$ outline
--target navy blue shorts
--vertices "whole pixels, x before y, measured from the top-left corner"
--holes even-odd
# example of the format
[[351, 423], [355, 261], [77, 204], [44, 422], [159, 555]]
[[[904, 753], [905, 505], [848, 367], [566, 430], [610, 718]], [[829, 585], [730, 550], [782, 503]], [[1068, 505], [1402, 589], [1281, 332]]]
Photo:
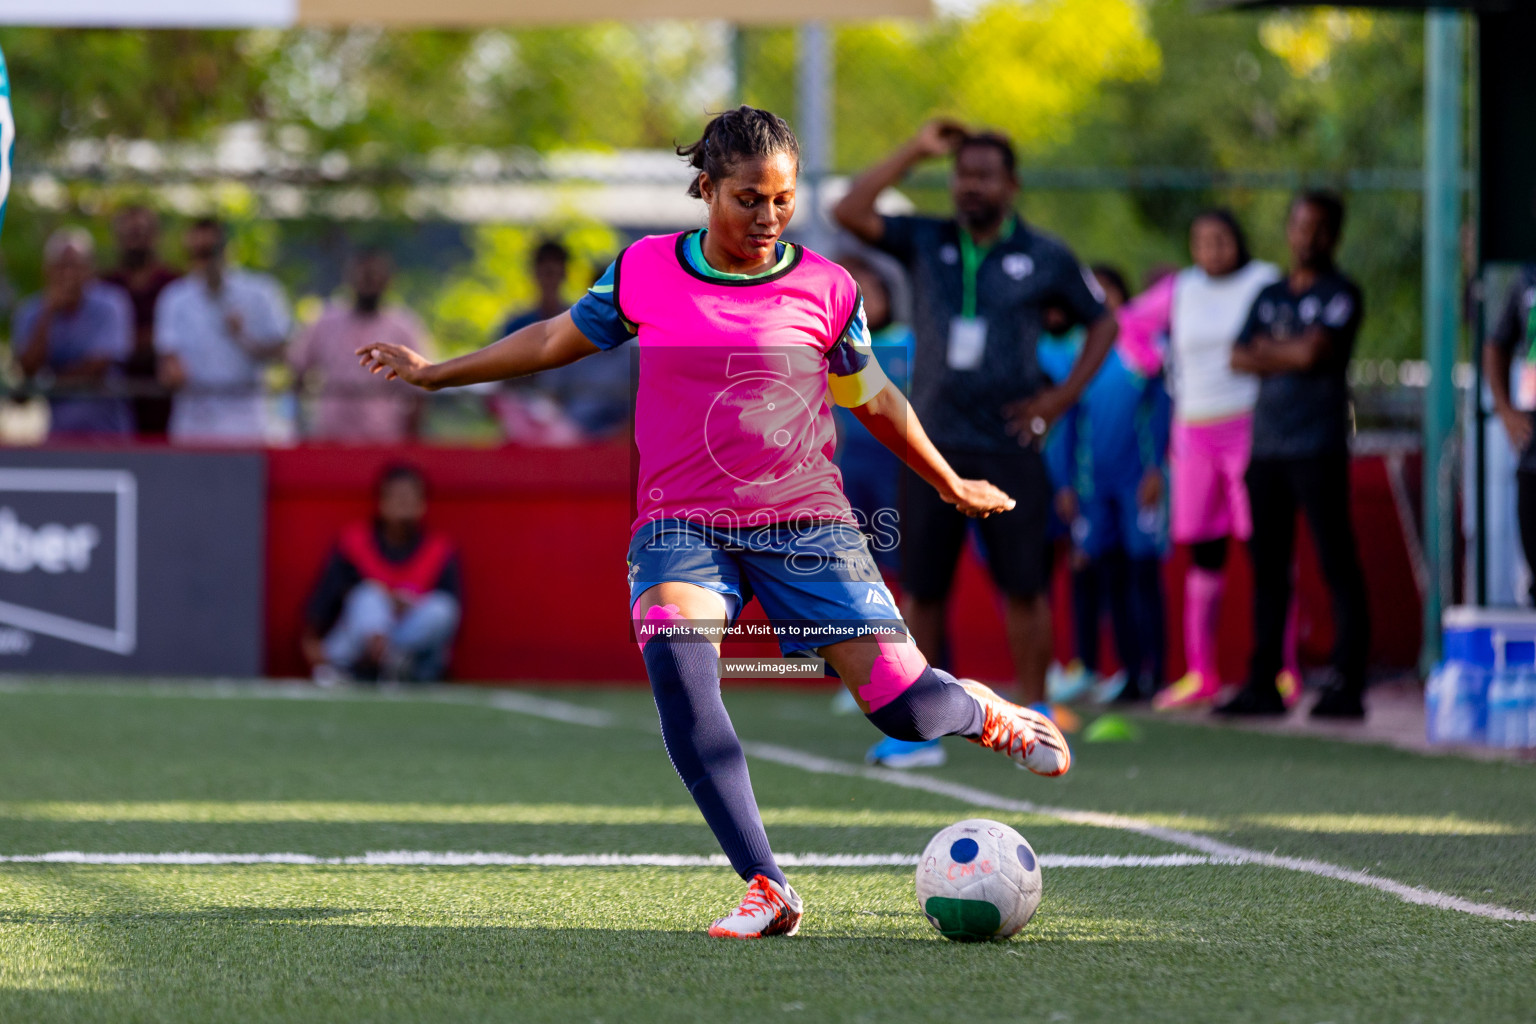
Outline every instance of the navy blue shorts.
[[666, 582], [686, 582], [726, 595], [732, 623], [752, 597], [757, 598], [773, 628], [782, 653], [788, 654], [874, 634], [908, 631], [870, 553], [866, 537], [855, 525], [831, 521], [784, 523], [753, 528], [711, 527], [694, 521], [669, 519], [646, 524], [633, 535], [628, 556], [631, 607], [649, 587]]

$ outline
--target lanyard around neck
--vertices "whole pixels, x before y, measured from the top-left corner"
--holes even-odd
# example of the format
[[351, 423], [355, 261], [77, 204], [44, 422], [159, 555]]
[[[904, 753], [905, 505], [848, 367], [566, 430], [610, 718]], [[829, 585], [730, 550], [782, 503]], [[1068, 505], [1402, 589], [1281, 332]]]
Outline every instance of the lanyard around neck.
[[1000, 242], [1014, 233], [1016, 217], [1011, 213], [1004, 222], [996, 239], [985, 247], [978, 247], [972, 235], [963, 225], [959, 225], [959, 241], [962, 269], [962, 317], [967, 320], [976, 318], [977, 296], [977, 281], [980, 266], [989, 252]]

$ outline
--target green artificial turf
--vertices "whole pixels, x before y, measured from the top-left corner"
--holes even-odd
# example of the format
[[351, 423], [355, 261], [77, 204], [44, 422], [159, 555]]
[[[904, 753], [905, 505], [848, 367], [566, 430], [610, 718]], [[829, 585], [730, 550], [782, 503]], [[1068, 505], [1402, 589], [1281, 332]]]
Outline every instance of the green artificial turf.
[[[910, 868], [794, 868], [790, 875], [808, 904], [800, 936], [749, 944], [707, 939], [702, 928], [734, 904], [742, 885], [727, 868], [77, 865], [0, 863], [0, 1022], [63, 1021], [964, 1021], [1529, 1021], [1536, 1018], [1536, 923], [1495, 921], [1407, 902], [1351, 883], [1255, 865], [1045, 869], [1045, 898], [1034, 921], [1011, 943], [963, 945], [943, 941], [917, 910]], [[379, 850], [703, 854], [717, 851], [666, 760], [644, 691], [547, 691], [545, 697], [606, 712], [606, 729], [492, 708], [493, 695], [468, 691], [279, 701], [265, 690], [122, 687], [35, 685], [0, 689], [0, 856], [58, 851], [355, 854]], [[1536, 771], [1531, 766], [1421, 757], [1380, 748], [1145, 721], [1137, 743], [1077, 745], [1073, 771], [1062, 780], [1038, 780], [963, 742], [952, 743], [950, 765], [921, 774], [1055, 807], [1123, 813], [1252, 849], [1329, 861], [1485, 903], [1536, 911]], [[1134, 833], [976, 807], [946, 796], [754, 760], [754, 785], [780, 852], [916, 854], [939, 827], [973, 814], [1001, 819], [1023, 832], [1041, 855], [1189, 853], [1188, 849]], [[743, 737], [856, 763], [874, 734], [863, 719], [831, 716], [822, 692], [750, 690], [727, 695]]]

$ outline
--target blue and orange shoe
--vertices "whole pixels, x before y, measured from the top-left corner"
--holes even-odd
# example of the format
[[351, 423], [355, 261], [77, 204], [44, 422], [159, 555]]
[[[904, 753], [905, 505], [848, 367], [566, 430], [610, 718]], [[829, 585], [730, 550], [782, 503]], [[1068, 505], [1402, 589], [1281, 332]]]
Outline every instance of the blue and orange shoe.
[[990, 688], [974, 680], [957, 680], [982, 706], [984, 716], [983, 731], [979, 737], [966, 737], [972, 742], [1006, 755], [1018, 765], [1040, 775], [1052, 777], [1062, 775], [1070, 768], [1071, 754], [1065, 736], [1049, 716], [1027, 707], [1021, 707], [1001, 698]]
[[1098, 681], [1097, 674], [1089, 670], [1080, 659], [1074, 659], [1065, 665], [1052, 664], [1047, 673], [1047, 692], [1049, 700], [1054, 703], [1070, 702], [1079, 699], [1089, 692]]
[[866, 763], [897, 769], [943, 766], [946, 762], [947, 756], [940, 739], [925, 741], [906, 741], [886, 736], [868, 750], [865, 757]]
[[759, 873], [753, 877], [746, 893], [737, 909], [731, 914], [714, 921], [707, 933], [712, 937], [752, 939], [778, 935], [793, 936], [798, 931], [803, 911], [803, 902], [788, 883], [782, 886]]

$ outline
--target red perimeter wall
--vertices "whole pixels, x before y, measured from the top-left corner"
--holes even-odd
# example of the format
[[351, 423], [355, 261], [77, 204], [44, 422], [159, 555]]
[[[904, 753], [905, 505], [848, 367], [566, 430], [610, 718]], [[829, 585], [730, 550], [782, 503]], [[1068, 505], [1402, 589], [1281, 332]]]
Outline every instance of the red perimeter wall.
[[[269, 451], [269, 486], [266, 665], [269, 676], [303, 675], [298, 643], [303, 603], [341, 526], [371, 513], [373, 483], [384, 464], [402, 460], [420, 466], [431, 484], [429, 520], [458, 541], [464, 572], [464, 619], [454, 654], [453, 677], [462, 680], [641, 681], [644, 668], [629, 635], [625, 557], [630, 521], [630, 450], [628, 441], [574, 449], [305, 447]], [[1417, 660], [1420, 630], [1419, 600], [1383, 460], [1366, 457], [1354, 460], [1354, 519], [1366, 567], [1374, 624], [1373, 659], [1379, 665], [1408, 668]], [[953, 611], [952, 646], [958, 673], [991, 680], [1012, 678], [996, 599], [972, 552], [960, 568]], [[1231, 580], [1222, 618], [1222, 667], [1229, 679], [1241, 676], [1250, 641], [1251, 580], [1246, 557], [1234, 548]], [[1331, 642], [1331, 614], [1309, 541], [1303, 535], [1301, 553], [1303, 662], [1324, 662]], [[1187, 554], [1179, 550], [1167, 565], [1171, 677], [1183, 669], [1180, 605]], [[1070, 623], [1065, 610], [1055, 622], [1058, 654], [1070, 651]], [[1056, 609], [1069, 609], [1064, 572], [1055, 580]], [[769, 653], [771, 645], [741, 645], [728, 654]], [[761, 618], [755, 602], [746, 614]]]

